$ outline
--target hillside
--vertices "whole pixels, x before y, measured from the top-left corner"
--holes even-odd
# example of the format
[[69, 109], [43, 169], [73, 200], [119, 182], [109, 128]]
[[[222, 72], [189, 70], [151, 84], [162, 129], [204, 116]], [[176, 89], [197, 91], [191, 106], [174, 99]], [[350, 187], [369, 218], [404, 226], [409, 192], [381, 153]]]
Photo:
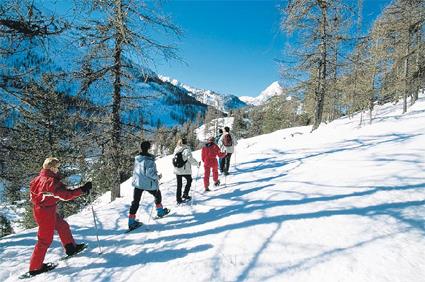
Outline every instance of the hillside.
[[[420, 282], [425, 275], [425, 134], [425, 95], [405, 115], [401, 115], [402, 104], [377, 106], [373, 124], [359, 126], [360, 114], [351, 119], [343, 118], [322, 126], [312, 134], [309, 127], [292, 128], [240, 141], [232, 161], [231, 174], [224, 185], [207, 194], [202, 192], [200, 177], [193, 185], [193, 206], [175, 207], [175, 182], [171, 166], [171, 156], [157, 160], [159, 170], [164, 174], [162, 188], [165, 205], [173, 210], [169, 217], [158, 220], [148, 219], [154, 199], [148, 194], [143, 197], [138, 216], [147, 225], [129, 234], [124, 234], [132, 191], [129, 180], [121, 186], [124, 197], [112, 203], [107, 202], [108, 194], [98, 199], [94, 205], [99, 224], [102, 256], [97, 247], [95, 230], [90, 208], [68, 218], [76, 240], [89, 242], [91, 248], [80, 256], [61, 263], [53, 272], [38, 276], [30, 281], [275, 281], [303, 282], [330, 281], [399, 281]], [[17, 275], [26, 271], [36, 236], [36, 228], [0, 239], [0, 281], [17, 281]], [[53, 261], [64, 255], [56, 237], [47, 255], [46, 261]], [[199, 160], [199, 151], [193, 155]]]
[[[145, 64], [146, 58], [142, 58], [131, 52], [125, 52], [126, 75], [123, 81], [122, 101], [123, 119], [127, 122], [138, 124], [143, 120], [145, 127], [155, 128], [159, 125], [171, 126], [180, 125], [189, 120], [194, 121], [199, 113], [204, 114], [207, 110], [207, 105], [223, 110], [227, 110], [247, 106], [235, 96], [218, 94], [210, 90], [200, 90], [187, 85], [175, 85], [169, 81], [162, 80], [160, 76], [151, 69], [155, 66]], [[18, 73], [34, 69], [31, 79], [38, 78], [47, 73], [62, 74], [68, 75], [56, 85], [57, 90], [72, 96], [80, 95], [82, 79], [77, 79], [75, 74], [83, 69], [83, 58], [87, 55], [88, 47], [78, 38], [82, 36], [81, 31], [77, 28], [67, 29], [62, 33], [42, 39], [23, 40], [15, 47], [16, 42], [3, 38], [0, 42], [0, 47], [15, 49], [11, 54], [2, 56], [2, 66], [0, 74], [6, 77], [10, 76], [14, 72]], [[86, 20], [87, 15], [75, 14], [73, 12], [75, 3], [61, 0], [35, 0], [35, 6], [47, 17], [65, 19], [77, 26]], [[92, 84], [86, 94], [93, 103], [102, 106], [111, 105], [113, 88], [110, 79], [104, 79]], [[13, 95], [0, 88], [0, 102], [7, 104], [12, 108], [14, 104], [22, 103]], [[210, 94], [203, 95], [209, 99], [200, 98], [199, 92]], [[96, 14], [90, 16], [96, 18]]]

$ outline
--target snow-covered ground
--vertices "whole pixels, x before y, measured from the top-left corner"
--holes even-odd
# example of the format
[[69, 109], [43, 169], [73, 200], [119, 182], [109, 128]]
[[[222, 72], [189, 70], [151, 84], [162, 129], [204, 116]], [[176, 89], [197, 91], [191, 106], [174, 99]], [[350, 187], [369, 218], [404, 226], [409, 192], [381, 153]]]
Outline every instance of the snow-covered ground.
[[212, 136], [215, 137], [218, 133], [218, 129], [223, 129], [227, 126], [231, 129], [232, 129], [234, 120], [234, 117], [225, 117], [223, 118], [213, 119], [210, 123], [201, 125], [200, 127], [195, 130], [196, 135], [198, 140], [202, 142], [205, 142], [208, 138]]
[[[322, 126], [312, 134], [309, 127], [285, 129], [274, 133], [240, 141], [232, 160], [231, 175], [227, 177], [227, 185], [202, 194], [202, 171], [193, 185], [193, 206], [175, 207], [175, 182], [171, 166], [171, 156], [158, 160], [159, 169], [164, 175], [161, 186], [165, 206], [171, 207], [172, 215], [159, 220], [148, 219], [154, 199], [148, 194], [144, 195], [138, 217], [147, 225], [129, 234], [124, 234], [132, 191], [129, 181], [122, 185], [124, 197], [112, 203], [107, 203], [108, 195], [104, 195], [94, 205], [98, 219], [102, 256], [97, 246], [96, 234], [90, 209], [68, 218], [76, 240], [89, 242], [90, 249], [79, 256], [63, 262], [52, 272], [35, 277], [32, 281], [282, 281], [354, 281], [423, 281], [425, 274], [425, 100], [423, 96], [405, 115], [401, 115], [401, 104], [379, 106], [376, 111], [374, 124], [359, 126], [359, 114], [352, 119], [344, 118]], [[36, 236], [36, 229], [32, 229], [0, 239], [0, 281], [16, 281], [17, 275], [26, 271]], [[45, 261], [53, 261], [64, 255], [56, 236]], [[199, 151], [193, 155], [199, 160]]]

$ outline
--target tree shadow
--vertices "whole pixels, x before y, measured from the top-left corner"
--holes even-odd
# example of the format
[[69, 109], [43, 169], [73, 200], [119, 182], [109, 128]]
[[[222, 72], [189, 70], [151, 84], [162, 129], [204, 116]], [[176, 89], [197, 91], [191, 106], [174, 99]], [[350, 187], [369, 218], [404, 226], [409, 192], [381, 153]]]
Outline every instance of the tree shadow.
[[[90, 272], [90, 280], [101, 280], [110, 278], [115, 272], [119, 271], [119, 268], [125, 268], [137, 265], [145, 265], [155, 263], [160, 263], [167, 262], [184, 257], [190, 254], [201, 252], [211, 249], [214, 246], [210, 244], [202, 244], [191, 248], [186, 249], [184, 248], [161, 248], [161, 250], [144, 251], [140, 251], [133, 255], [125, 253], [114, 252], [114, 251], [102, 254], [102, 256], [97, 259], [101, 262], [95, 262], [85, 266], [83, 270], [97, 270], [97, 276], [93, 278], [93, 272]], [[64, 275], [71, 276], [80, 270], [80, 267], [73, 267], [71, 263], [69, 263], [66, 268], [60, 269], [60, 274]], [[120, 248], [124, 248], [133, 244], [131, 241], [127, 244], [120, 244]], [[119, 280], [128, 280], [126, 279], [121, 279], [121, 276]], [[131, 273], [128, 278], [129, 280], [131, 277]], [[84, 276], [80, 278], [84, 280]]]
[[[280, 215], [248, 220], [241, 222], [224, 225], [200, 231], [169, 236], [164, 236], [160, 238], [161, 241], [178, 240], [187, 240], [237, 229], [241, 229], [253, 226], [288, 221], [308, 219], [314, 219], [324, 217], [329, 217], [339, 215], [352, 215], [367, 216], [386, 215], [391, 216], [419, 231], [425, 234], [425, 227], [420, 220], [407, 219], [400, 211], [405, 208], [419, 206], [425, 204], [424, 200], [420, 201], [415, 201], [388, 203], [365, 207], [357, 207], [346, 209], [340, 209], [324, 210], [308, 213]], [[421, 183], [416, 185], [396, 186], [390, 186], [371, 189], [363, 191], [346, 194], [306, 198], [294, 200], [281, 200], [275, 201], [271, 200], [263, 201], [259, 200], [255, 201], [241, 200], [236, 204], [219, 208], [215, 208], [203, 213], [197, 213], [194, 221], [187, 223], [183, 221], [170, 221], [164, 229], [178, 228], [182, 229], [213, 220], [234, 215], [247, 214], [260, 210], [266, 210], [278, 206], [301, 205], [318, 202], [333, 201], [350, 197], [358, 197], [370, 195], [382, 191], [390, 191], [416, 189], [421, 189], [425, 188], [425, 183]], [[147, 239], [146, 243], [156, 243], [160, 239]]]

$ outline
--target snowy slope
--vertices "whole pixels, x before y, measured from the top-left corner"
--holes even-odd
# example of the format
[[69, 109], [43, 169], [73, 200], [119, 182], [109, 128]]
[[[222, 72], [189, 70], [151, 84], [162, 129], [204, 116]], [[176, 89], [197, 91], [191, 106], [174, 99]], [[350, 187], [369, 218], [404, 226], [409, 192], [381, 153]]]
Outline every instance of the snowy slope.
[[[381, 281], [420, 282], [425, 276], [425, 100], [423, 95], [407, 114], [401, 116], [402, 104], [377, 106], [374, 124], [359, 126], [360, 114], [351, 119], [344, 118], [322, 126], [312, 134], [308, 127], [285, 129], [274, 133], [240, 141], [232, 160], [231, 174], [227, 179], [227, 185], [206, 194], [202, 193], [202, 181], [198, 178], [193, 185], [194, 205], [184, 207], [174, 207], [175, 182], [169, 157], [158, 160], [159, 170], [164, 174], [162, 188], [165, 206], [171, 207], [173, 213], [168, 217], [157, 221], [148, 219], [152, 204], [152, 196], [144, 195], [138, 216], [147, 226], [127, 235], [123, 234], [132, 193], [129, 181], [121, 186], [125, 197], [107, 204], [108, 194], [98, 200], [95, 207], [99, 222], [101, 243], [103, 254], [99, 256], [90, 209], [68, 218], [76, 240], [90, 242], [90, 249], [80, 256], [61, 263], [55, 271], [35, 277], [32, 281], [284, 281], [294, 282], [325, 281]], [[32, 229], [0, 239], [0, 281], [16, 281], [16, 275], [26, 271], [36, 236], [36, 230]], [[46, 257], [47, 261], [57, 260], [63, 253], [56, 237]], [[199, 160], [199, 151], [193, 155]]]
[[[280, 96], [284, 95], [284, 90], [277, 80], [271, 84], [264, 90], [260, 93], [260, 95], [256, 97], [244, 96], [238, 98], [247, 104], [255, 106], [263, 105], [265, 103], [271, 98], [275, 96]], [[290, 99], [290, 97], [287, 98]]]

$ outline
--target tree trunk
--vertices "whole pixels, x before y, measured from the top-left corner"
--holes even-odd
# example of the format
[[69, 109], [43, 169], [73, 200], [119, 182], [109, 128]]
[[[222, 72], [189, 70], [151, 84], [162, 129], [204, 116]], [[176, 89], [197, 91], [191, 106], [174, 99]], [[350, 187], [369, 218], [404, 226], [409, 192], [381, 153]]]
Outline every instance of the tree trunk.
[[115, 12], [116, 19], [115, 20], [115, 26], [116, 34], [114, 52], [114, 64], [113, 73], [114, 79], [113, 86], [113, 90], [112, 121], [112, 139], [111, 137], [112, 145], [112, 166], [111, 201], [114, 201], [118, 197], [120, 197], [120, 135], [121, 128], [120, 119], [121, 93], [122, 57], [123, 37], [121, 25], [123, 24], [123, 20], [121, 0], [115, 0], [116, 7]]
[[368, 106], [369, 110], [369, 124], [372, 124], [373, 117], [374, 101], [374, 95], [375, 91], [374, 84], [376, 73], [375, 71], [373, 77], [372, 75], [371, 88], [371, 92], [369, 96]]
[[407, 43], [406, 50], [405, 59], [404, 78], [405, 85], [404, 89], [403, 102], [403, 114], [407, 112], [407, 100], [409, 92], [409, 74], [408, 70], [409, 66], [409, 62], [410, 44], [410, 30], [409, 28], [407, 35], [407, 40], [406, 45]]
[[318, 82], [318, 86], [315, 97], [315, 106], [314, 121], [312, 131], [318, 128], [320, 124], [322, 119], [324, 100], [326, 89], [326, 82], [327, 60], [327, 40], [326, 35], [327, 29], [326, 31], [327, 21], [327, 12], [326, 1], [321, 1], [320, 4], [321, 4], [320, 8], [322, 13], [321, 26], [321, 43], [319, 48], [320, 50], [320, 62]]
[[421, 41], [421, 34], [420, 30], [416, 30], [416, 85], [415, 90], [412, 96], [411, 102], [411, 106], [412, 105], [417, 101], [419, 97], [420, 85], [421, 85], [420, 81], [421, 77], [420, 70], [420, 57], [421, 47], [420, 49]]

